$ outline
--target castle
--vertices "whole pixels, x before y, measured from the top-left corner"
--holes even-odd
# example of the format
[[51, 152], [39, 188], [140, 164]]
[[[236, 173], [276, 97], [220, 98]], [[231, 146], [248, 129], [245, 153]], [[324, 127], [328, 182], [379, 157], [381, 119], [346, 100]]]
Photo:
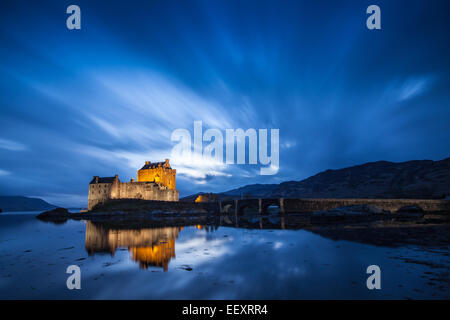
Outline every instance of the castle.
[[168, 158], [163, 162], [151, 163], [150, 161], [146, 161], [144, 166], [137, 172], [137, 182], [133, 179], [129, 182], [121, 182], [116, 174], [114, 177], [104, 177], [94, 176], [89, 185], [88, 210], [92, 210], [97, 205], [105, 202], [111, 199], [140, 199], [149, 200], [172, 201], [178, 201], [179, 197], [178, 191], [175, 189], [176, 185], [176, 170], [171, 168]]

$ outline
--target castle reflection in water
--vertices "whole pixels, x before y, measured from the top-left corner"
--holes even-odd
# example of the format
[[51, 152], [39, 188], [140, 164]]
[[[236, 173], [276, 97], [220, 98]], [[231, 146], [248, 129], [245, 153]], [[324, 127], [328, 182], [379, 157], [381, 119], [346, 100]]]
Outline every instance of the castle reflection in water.
[[[128, 248], [132, 259], [139, 263], [140, 269], [146, 269], [151, 266], [156, 267], [161, 267], [167, 272], [170, 260], [175, 257], [175, 240], [179, 237], [179, 232], [183, 230], [183, 227], [140, 228], [132, 229], [111, 228], [106, 225], [87, 221], [86, 225], [85, 248], [89, 255], [108, 252], [113, 256], [118, 248]], [[208, 226], [197, 225], [197, 229], [204, 229], [209, 232], [214, 230], [214, 227]]]

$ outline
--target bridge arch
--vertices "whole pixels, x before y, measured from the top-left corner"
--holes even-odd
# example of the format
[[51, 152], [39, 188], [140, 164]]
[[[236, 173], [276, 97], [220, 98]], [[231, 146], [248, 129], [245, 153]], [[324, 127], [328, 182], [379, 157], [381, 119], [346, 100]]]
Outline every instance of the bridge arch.
[[280, 201], [279, 199], [262, 199], [261, 209], [261, 213], [266, 215], [271, 213], [272, 210], [269, 210], [269, 208], [278, 208], [278, 213], [280, 213], [281, 212]]
[[281, 209], [279, 204], [273, 204], [275, 203], [268, 205], [264, 208], [263, 213], [267, 215], [277, 215], [281, 213]]
[[254, 214], [258, 214], [259, 212], [259, 206], [257, 201], [241, 201], [239, 202], [237, 211], [238, 215], [243, 215], [247, 213]]

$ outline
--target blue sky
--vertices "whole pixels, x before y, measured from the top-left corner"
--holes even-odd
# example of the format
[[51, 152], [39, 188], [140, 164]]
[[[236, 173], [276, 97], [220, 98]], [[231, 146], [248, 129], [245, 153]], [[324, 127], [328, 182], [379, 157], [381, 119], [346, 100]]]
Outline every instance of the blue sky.
[[[200, 191], [222, 191], [253, 183], [277, 183], [288, 180], [300, 180], [326, 169], [334, 169], [376, 160], [401, 161], [416, 159], [439, 160], [450, 156], [450, 84], [449, 5], [447, 1], [240, 1], [227, 0], [69, 1], [16, 1], [3, 1], [0, 16], [0, 194], [36, 196], [61, 205], [86, 205], [89, 182], [93, 175], [111, 176], [117, 173], [124, 182], [134, 177], [145, 160], [160, 161], [170, 157], [174, 142], [170, 140], [171, 133], [180, 127], [193, 131], [193, 121], [202, 120], [204, 129], [249, 128], [280, 128], [280, 165], [277, 175], [260, 176], [258, 165], [228, 165], [172, 163], [178, 171], [177, 185], [182, 197]], [[67, 30], [66, 25], [66, 7], [75, 3], [81, 7], [81, 30]], [[366, 8], [372, 4], [380, 5], [382, 30], [366, 29]]]

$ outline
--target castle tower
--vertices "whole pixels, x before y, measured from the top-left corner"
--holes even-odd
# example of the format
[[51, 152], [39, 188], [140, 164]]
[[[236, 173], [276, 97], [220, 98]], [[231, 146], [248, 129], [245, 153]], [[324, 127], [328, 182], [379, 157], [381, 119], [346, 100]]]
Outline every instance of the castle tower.
[[168, 158], [164, 160], [166, 161], [162, 162], [151, 163], [150, 161], [146, 161], [144, 166], [137, 172], [137, 182], [154, 182], [158, 184], [166, 187], [174, 191], [176, 187], [176, 170], [171, 168]]

